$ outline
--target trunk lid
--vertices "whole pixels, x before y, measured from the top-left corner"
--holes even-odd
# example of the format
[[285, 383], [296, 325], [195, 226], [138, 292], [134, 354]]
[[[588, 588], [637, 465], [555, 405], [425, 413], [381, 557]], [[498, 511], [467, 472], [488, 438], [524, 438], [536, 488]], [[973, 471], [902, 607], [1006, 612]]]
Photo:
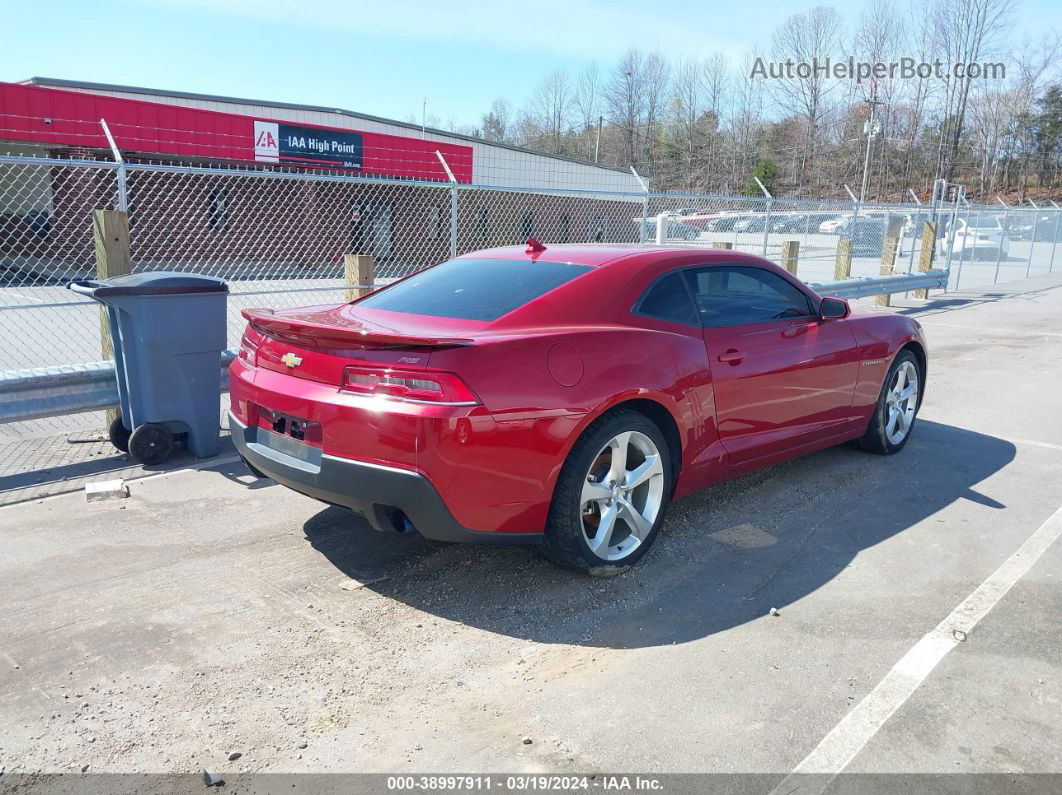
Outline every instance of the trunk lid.
[[393, 365], [409, 369], [427, 368], [433, 350], [469, 345], [474, 342], [474, 333], [486, 326], [484, 322], [422, 316], [379, 310], [364, 309], [346, 304], [273, 311], [268, 309], [245, 309], [242, 313], [258, 336], [258, 367], [318, 382], [340, 385], [345, 366], [358, 362]]

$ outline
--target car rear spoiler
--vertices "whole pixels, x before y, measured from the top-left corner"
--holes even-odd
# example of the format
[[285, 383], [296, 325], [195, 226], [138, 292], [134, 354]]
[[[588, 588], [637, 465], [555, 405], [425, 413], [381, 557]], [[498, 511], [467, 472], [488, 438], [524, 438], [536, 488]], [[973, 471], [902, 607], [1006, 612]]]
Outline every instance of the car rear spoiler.
[[412, 334], [366, 325], [339, 326], [290, 316], [277, 315], [268, 309], [243, 309], [242, 314], [255, 330], [272, 337], [311, 348], [338, 348], [392, 346], [425, 347], [446, 347], [470, 345], [475, 341], [467, 338]]

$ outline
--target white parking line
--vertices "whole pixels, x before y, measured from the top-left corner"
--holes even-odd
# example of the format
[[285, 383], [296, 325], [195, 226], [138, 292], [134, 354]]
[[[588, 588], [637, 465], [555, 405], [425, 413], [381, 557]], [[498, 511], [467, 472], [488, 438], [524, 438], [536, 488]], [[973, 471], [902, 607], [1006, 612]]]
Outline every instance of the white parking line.
[[771, 793], [824, 792], [835, 776], [842, 772], [896, 711], [902, 706], [950, 650], [964, 641], [976, 625], [1062, 534], [1062, 508], [1059, 508], [1004, 562], [933, 630], [927, 634], [899, 660], [873, 690], [841, 720]]
[[1004, 441], [1010, 442], [1016, 445], [1026, 445], [1039, 447], [1047, 449], [1062, 451], [1062, 445], [1052, 443], [1026, 439], [998, 437], [996, 438], [1003, 438]]

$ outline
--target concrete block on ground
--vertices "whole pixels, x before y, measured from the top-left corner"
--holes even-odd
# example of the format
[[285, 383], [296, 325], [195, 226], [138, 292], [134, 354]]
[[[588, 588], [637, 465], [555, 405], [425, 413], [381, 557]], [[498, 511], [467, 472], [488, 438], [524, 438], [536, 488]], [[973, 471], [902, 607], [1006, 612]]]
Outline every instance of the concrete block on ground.
[[100, 481], [86, 484], [85, 488], [86, 502], [96, 502], [109, 500], [124, 499], [128, 497], [130, 492], [126, 482], [122, 479], [114, 479], [116, 480]]

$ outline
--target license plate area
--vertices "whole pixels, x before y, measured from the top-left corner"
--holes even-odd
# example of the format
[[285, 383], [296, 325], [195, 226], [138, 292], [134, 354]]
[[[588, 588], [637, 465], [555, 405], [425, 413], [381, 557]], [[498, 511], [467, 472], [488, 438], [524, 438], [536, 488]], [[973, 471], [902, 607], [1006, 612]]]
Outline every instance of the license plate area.
[[289, 437], [298, 442], [315, 447], [321, 447], [323, 436], [320, 423], [275, 411], [266, 407], [258, 406], [258, 427], [262, 428], [282, 437]]
[[322, 429], [319, 423], [258, 406], [257, 441], [264, 446], [307, 463], [318, 465], [320, 461], [322, 442]]

